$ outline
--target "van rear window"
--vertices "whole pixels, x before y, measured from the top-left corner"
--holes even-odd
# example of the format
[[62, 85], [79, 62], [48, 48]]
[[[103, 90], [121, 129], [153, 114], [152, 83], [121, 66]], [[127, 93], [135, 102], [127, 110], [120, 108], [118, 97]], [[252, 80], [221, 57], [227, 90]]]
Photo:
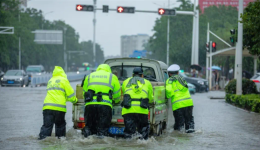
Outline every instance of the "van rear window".
[[[113, 74], [117, 76], [119, 80], [123, 81], [124, 80], [130, 77], [132, 77], [133, 71], [134, 68], [137, 67], [141, 67], [139, 66], [123, 66], [123, 70], [122, 71], [122, 66], [112, 66], [111, 69]], [[144, 67], [143, 65], [142, 69], [143, 69], [144, 78], [151, 81], [157, 81], [156, 78], [155, 72], [153, 68], [149, 67]]]

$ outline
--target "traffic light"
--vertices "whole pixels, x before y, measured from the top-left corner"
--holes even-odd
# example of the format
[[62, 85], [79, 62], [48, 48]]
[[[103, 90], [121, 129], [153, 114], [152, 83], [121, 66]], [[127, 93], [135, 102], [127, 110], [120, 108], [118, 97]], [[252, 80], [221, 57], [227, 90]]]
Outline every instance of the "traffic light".
[[103, 5], [103, 11], [104, 13], [108, 13], [109, 11], [109, 6], [107, 5]]
[[205, 46], [206, 46], [206, 51], [209, 52], [210, 52], [209, 47], [209, 42], [207, 42]]
[[215, 52], [216, 50], [216, 42], [212, 42], [212, 52]]
[[161, 15], [168, 15], [175, 16], [176, 14], [176, 10], [175, 9], [171, 9], [159, 8], [158, 10], [158, 14]]
[[135, 13], [135, 7], [128, 7], [118, 6], [117, 8], [117, 12], [120, 13]]
[[138, 59], [142, 58], [140, 57], [142, 56], [137, 56]]
[[93, 5], [83, 5], [77, 4], [76, 7], [76, 11], [94, 11], [94, 9]]
[[231, 35], [234, 35], [236, 33], [235, 30], [236, 29], [231, 29], [230, 31]]
[[236, 30], [235, 29], [231, 29], [230, 31], [231, 35], [230, 40], [233, 46], [235, 45], [235, 41], [237, 41], [236, 38]]

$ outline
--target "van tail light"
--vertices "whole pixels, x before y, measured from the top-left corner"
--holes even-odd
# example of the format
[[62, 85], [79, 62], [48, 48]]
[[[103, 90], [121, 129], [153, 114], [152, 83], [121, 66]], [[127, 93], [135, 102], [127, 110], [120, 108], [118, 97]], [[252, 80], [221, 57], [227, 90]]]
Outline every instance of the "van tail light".
[[258, 80], [251, 80], [256, 83], [260, 83], [260, 81]]
[[148, 120], [150, 120], [150, 112], [149, 110], [148, 116]]
[[84, 121], [84, 117], [79, 117], [80, 122], [81, 121]]
[[78, 122], [78, 128], [84, 128], [85, 127], [85, 123], [83, 122]]
[[117, 122], [124, 122], [124, 119], [117, 119]]

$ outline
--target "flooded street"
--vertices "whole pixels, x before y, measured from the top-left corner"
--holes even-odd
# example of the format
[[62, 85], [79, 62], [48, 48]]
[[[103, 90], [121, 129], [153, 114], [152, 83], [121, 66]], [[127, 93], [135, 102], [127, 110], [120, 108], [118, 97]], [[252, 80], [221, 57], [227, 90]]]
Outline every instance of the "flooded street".
[[[67, 127], [67, 138], [58, 139], [53, 136], [42, 141], [37, 140], [40, 129], [43, 122], [42, 109], [43, 101], [46, 95], [45, 87], [39, 87], [35, 88], [27, 87], [23, 88], [15, 87], [0, 87], [0, 149], [60, 149], [64, 150], [79, 149], [104, 149], [108, 150], [133, 149], [162, 149], [166, 150], [175, 149], [191, 150], [214, 149], [259, 150], [260, 144], [260, 115], [255, 113], [250, 113], [225, 103], [225, 99], [215, 100], [207, 98], [210, 96], [224, 96], [224, 92], [215, 91], [207, 93], [197, 93], [192, 96], [194, 103], [194, 115], [196, 132], [191, 134], [173, 131], [172, 127], [174, 123], [174, 121], [171, 108], [169, 112], [169, 117], [168, 126], [161, 137], [151, 137], [146, 141], [135, 139], [126, 141], [125, 139], [107, 137], [103, 139], [100, 139], [94, 136], [87, 138], [83, 138], [80, 132], [73, 129], [72, 126], [72, 104], [67, 102], [67, 111], [66, 115]], [[80, 82], [72, 82], [71, 84], [74, 88]]]

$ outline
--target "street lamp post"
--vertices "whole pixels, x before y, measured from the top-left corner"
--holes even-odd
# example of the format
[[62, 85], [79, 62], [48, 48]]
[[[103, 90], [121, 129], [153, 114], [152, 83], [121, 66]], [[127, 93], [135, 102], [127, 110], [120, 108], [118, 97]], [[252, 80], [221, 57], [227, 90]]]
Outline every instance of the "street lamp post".
[[[171, 16], [168, 16], [167, 25], [167, 43], [166, 58], [166, 64], [169, 65], [169, 40], [170, 26], [170, 21], [169, 17]], [[170, 5], [176, 4], [177, 3], [170, 4], [170, 0], [168, 0], [168, 9], [170, 9]], [[153, 3], [156, 5], [159, 5], [155, 3]], [[160, 4], [159, 6], [161, 6]]]
[[96, 63], [96, 59], [95, 61], [96, 55], [96, 47], [95, 43], [96, 45], [95, 39], [96, 25], [96, 1], [98, 0], [93, 0], [94, 4], [94, 11], [92, 12], [94, 12], [93, 27], [93, 62], [95, 67]]
[[66, 73], [67, 71], [67, 61], [66, 48], [66, 32], [67, 28], [65, 27], [63, 27], [64, 33], [64, 42], [63, 40], [64, 44], [64, 62], [65, 66], [64, 67]]
[[[236, 67], [235, 72], [237, 81], [236, 82], [236, 94], [238, 95], [242, 95], [242, 58], [243, 42], [243, 24], [239, 22], [238, 23], [238, 39], [236, 45], [236, 60], [235, 69]], [[243, 14], [243, 0], [239, 0], [239, 5], [238, 20], [241, 20], [240, 15]]]
[[[42, 16], [45, 16], [48, 14], [53, 13], [55, 11], [52, 11], [42, 14]], [[43, 24], [44, 18], [42, 17], [42, 30], [43, 28]]]

